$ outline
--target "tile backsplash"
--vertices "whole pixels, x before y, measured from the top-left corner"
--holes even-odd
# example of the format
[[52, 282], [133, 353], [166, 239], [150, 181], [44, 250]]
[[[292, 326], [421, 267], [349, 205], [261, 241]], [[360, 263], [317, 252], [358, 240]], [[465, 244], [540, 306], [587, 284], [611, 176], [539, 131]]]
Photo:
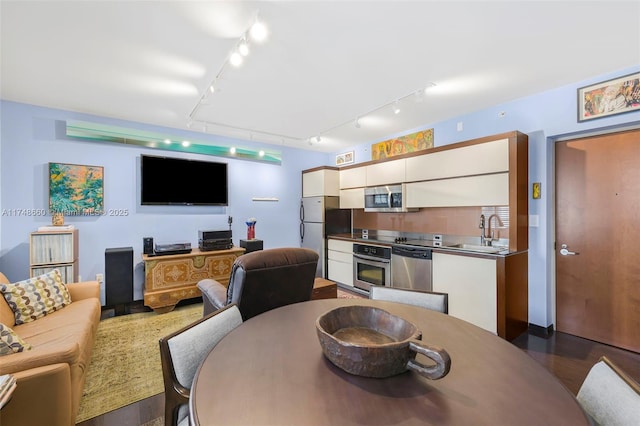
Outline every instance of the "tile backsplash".
[[479, 226], [481, 213], [485, 215], [486, 226], [489, 227], [489, 219], [493, 214], [497, 215], [497, 219], [492, 219], [491, 228], [495, 230], [495, 238], [509, 238], [509, 206], [499, 206], [497, 207], [459, 207], [423, 208], [416, 212], [402, 213], [373, 213], [358, 209], [353, 210], [353, 229], [385, 230], [409, 233], [432, 234], [442, 234], [464, 236], [480, 236]]

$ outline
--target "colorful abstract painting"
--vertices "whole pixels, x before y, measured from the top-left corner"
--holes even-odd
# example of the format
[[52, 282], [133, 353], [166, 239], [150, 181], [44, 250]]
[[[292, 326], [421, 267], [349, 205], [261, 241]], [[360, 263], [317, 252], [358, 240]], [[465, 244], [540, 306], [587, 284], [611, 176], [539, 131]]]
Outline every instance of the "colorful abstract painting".
[[434, 129], [429, 129], [381, 142], [372, 144], [372, 160], [378, 160], [397, 156], [403, 154], [425, 150], [433, 147], [434, 139]]
[[640, 73], [635, 73], [621, 77], [578, 89], [578, 122], [605, 117], [617, 114], [640, 110]]
[[103, 167], [97, 166], [80, 165], [56, 163], [49, 163], [49, 209], [51, 213], [61, 213], [66, 216], [81, 215], [95, 215], [102, 214], [104, 210]]

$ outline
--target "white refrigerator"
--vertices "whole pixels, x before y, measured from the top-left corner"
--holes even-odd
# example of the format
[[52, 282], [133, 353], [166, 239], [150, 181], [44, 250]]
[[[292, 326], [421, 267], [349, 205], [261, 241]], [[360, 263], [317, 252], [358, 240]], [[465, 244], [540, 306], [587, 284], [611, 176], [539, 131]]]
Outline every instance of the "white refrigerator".
[[326, 245], [326, 236], [331, 235], [347, 233], [351, 233], [351, 209], [339, 209], [339, 197], [335, 196], [321, 196], [317, 197], [303, 197], [300, 208], [300, 229], [301, 247], [309, 248], [315, 251], [319, 254], [319, 258], [318, 267], [316, 273], [317, 277], [327, 278], [328, 273], [326, 265], [327, 250]]

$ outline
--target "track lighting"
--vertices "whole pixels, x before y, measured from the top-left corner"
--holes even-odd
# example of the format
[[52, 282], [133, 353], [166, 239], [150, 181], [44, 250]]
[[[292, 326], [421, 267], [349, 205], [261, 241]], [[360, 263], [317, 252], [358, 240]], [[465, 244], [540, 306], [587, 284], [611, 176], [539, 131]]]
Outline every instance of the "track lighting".
[[245, 57], [249, 54], [249, 47], [245, 37], [240, 42], [238, 46], [238, 53], [241, 55]]
[[[187, 127], [191, 128], [191, 122], [201, 106], [208, 104], [207, 99], [208, 95], [212, 94], [220, 89], [216, 86], [219, 80], [223, 78], [223, 74], [230, 64], [234, 67], [238, 67], [242, 65], [245, 57], [249, 56], [250, 50], [250, 40], [258, 42], [264, 41], [268, 34], [267, 26], [256, 18], [255, 22], [243, 33], [236, 43], [231, 52], [227, 57], [221, 66], [218, 72], [205, 91], [200, 97], [198, 102], [194, 107], [189, 115], [189, 120]], [[210, 122], [208, 124], [215, 124]]]
[[321, 138], [318, 134], [318, 136], [316, 136], [316, 142], [320, 143], [321, 142]]
[[243, 60], [243, 58], [241, 54], [236, 51], [231, 54], [229, 61], [233, 66], [238, 67], [242, 64]]
[[396, 115], [400, 113], [401, 110], [400, 109], [398, 103], [398, 101], [395, 101], [392, 108], [393, 111]]
[[251, 27], [249, 32], [253, 40], [257, 42], [261, 42], [265, 40], [267, 36], [267, 29], [265, 25], [260, 21], [256, 20], [256, 21]]
[[429, 82], [425, 88], [424, 87], [424, 92], [426, 93], [432, 88], [436, 86], [436, 84], [432, 82]]
[[354, 127], [359, 128], [361, 127], [359, 120], [359, 118], [356, 118], [354, 121]]

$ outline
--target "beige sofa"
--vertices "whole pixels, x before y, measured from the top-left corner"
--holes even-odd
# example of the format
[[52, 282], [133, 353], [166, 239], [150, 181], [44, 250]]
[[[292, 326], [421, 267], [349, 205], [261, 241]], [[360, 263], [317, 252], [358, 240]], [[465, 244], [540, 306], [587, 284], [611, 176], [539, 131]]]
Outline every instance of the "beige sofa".
[[[0, 425], [38, 426], [43, 425], [74, 425], [83, 389], [86, 373], [96, 336], [101, 311], [99, 282], [90, 282], [67, 284], [71, 297], [71, 304], [57, 311], [31, 322], [15, 326], [14, 313], [0, 294], [0, 322], [12, 328], [19, 337], [32, 346], [30, 350], [0, 357], [0, 375], [10, 373], [17, 378], [17, 387], [9, 403], [0, 410]], [[8, 283], [7, 278], [0, 272], [0, 283]]]

